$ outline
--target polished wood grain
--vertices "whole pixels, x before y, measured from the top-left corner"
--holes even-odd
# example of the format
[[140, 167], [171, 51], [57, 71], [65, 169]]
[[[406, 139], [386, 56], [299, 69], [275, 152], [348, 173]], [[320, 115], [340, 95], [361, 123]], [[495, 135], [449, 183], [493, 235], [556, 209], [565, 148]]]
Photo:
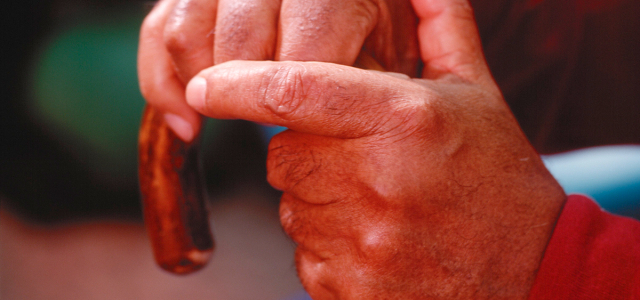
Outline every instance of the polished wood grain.
[[205, 193], [202, 182], [198, 153], [198, 141], [186, 144], [170, 130], [161, 114], [150, 105], [145, 108], [139, 135], [139, 176], [145, 223], [152, 245], [157, 263], [165, 270], [179, 274], [186, 274], [202, 268], [208, 261], [214, 247], [206, 206]]

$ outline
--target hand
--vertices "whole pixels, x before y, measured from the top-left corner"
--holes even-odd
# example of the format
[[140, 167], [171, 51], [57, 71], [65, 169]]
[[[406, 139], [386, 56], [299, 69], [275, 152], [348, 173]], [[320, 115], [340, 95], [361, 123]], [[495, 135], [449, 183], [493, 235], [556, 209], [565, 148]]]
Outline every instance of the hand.
[[420, 19], [418, 28], [421, 56], [425, 66], [422, 79], [412, 79], [405, 75], [362, 70], [340, 65], [315, 62], [262, 62], [232, 61], [203, 70], [187, 86], [187, 100], [198, 112], [213, 118], [242, 119], [285, 126], [291, 129], [274, 137], [270, 145], [267, 165], [269, 182], [283, 192], [280, 210], [282, 226], [297, 244], [296, 263], [302, 283], [314, 299], [402, 299], [421, 298], [465, 299], [498, 298], [522, 299], [526, 297], [566, 196], [523, 135], [491, 77], [484, 60], [472, 13], [465, 0], [413, 0], [414, 7]]
[[416, 75], [419, 57], [415, 29], [415, 15], [408, 0], [324, 0], [318, 1], [276, 0], [162, 0], [144, 20], [141, 31], [138, 64], [139, 81], [143, 97], [152, 105], [165, 113], [165, 119], [172, 129], [184, 140], [188, 142], [198, 133], [201, 123], [200, 116], [185, 103], [184, 96], [184, 85], [196, 74], [203, 69], [223, 62], [236, 59], [253, 60], [302, 60], [321, 61], [352, 65], [362, 48], [373, 56], [389, 70]]

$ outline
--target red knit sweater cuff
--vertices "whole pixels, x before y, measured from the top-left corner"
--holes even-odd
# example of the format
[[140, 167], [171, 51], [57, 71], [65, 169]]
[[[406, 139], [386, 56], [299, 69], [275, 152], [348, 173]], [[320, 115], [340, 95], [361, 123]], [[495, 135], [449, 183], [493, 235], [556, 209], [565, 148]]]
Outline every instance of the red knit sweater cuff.
[[529, 299], [640, 299], [640, 222], [632, 219], [613, 215], [601, 210], [599, 206], [587, 197], [579, 195], [570, 195], [568, 199], [547, 248], [533, 287]]

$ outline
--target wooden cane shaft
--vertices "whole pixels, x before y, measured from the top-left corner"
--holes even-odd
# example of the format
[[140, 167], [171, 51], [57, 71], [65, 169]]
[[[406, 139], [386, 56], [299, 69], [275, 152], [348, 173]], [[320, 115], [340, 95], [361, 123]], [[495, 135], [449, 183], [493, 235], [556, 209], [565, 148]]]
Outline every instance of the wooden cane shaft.
[[198, 142], [186, 143], [176, 136], [165, 122], [162, 114], [152, 107], [146, 106], [139, 134], [139, 177], [145, 222], [157, 263], [164, 269], [173, 273], [186, 274], [202, 268], [208, 261], [214, 247], [214, 242], [211, 234], [205, 200], [198, 154]]

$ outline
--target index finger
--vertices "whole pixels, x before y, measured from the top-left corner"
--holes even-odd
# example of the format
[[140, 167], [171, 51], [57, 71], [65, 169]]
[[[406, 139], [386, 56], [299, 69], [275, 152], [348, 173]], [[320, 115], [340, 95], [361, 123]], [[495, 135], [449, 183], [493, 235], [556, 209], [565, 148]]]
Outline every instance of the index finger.
[[171, 10], [174, 6], [177, 0], [167, 0], [159, 3], [145, 19], [141, 29], [138, 56], [138, 71], [140, 90], [146, 101], [164, 113], [165, 121], [169, 124], [176, 134], [186, 141], [191, 141], [199, 130], [202, 121], [200, 117], [192, 108], [188, 106], [184, 98], [184, 86], [177, 75], [171, 62], [171, 57], [164, 44], [164, 26]]
[[384, 10], [380, 10], [377, 1], [367, 0], [354, 2], [346, 0], [328, 0], [308, 1], [284, 0], [281, 7], [277, 60], [321, 61], [349, 65], [353, 64], [364, 43], [365, 39], [378, 23]]
[[404, 0], [387, 5], [386, 0], [323, 0], [311, 1], [283, 0], [280, 15], [276, 60], [315, 61], [331, 62], [352, 66], [359, 53], [363, 51], [373, 56], [387, 70], [415, 76], [417, 72], [418, 53], [415, 16], [409, 2]]
[[[408, 80], [385, 75], [380, 72], [373, 72], [335, 64], [314, 62], [266, 62], [232, 61], [205, 70], [195, 77], [187, 86], [187, 102], [202, 114], [213, 118], [226, 119], [240, 119], [283, 126], [296, 131], [343, 138], [356, 138], [384, 132], [406, 125], [408, 121], [415, 113], [425, 113], [423, 98], [428, 93], [423, 87]], [[403, 85], [403, 89], [396, 88]]]
[[179, 0], [171, 12], [166, 22], [166, 26], [164, 32], [164, 38], [167, 49], [171, 55], [172, 61], [178, 75], [183, 83], [187, 82], [200, 71], [213, 65], [213, 31], [215, 26], [218, 0]]

